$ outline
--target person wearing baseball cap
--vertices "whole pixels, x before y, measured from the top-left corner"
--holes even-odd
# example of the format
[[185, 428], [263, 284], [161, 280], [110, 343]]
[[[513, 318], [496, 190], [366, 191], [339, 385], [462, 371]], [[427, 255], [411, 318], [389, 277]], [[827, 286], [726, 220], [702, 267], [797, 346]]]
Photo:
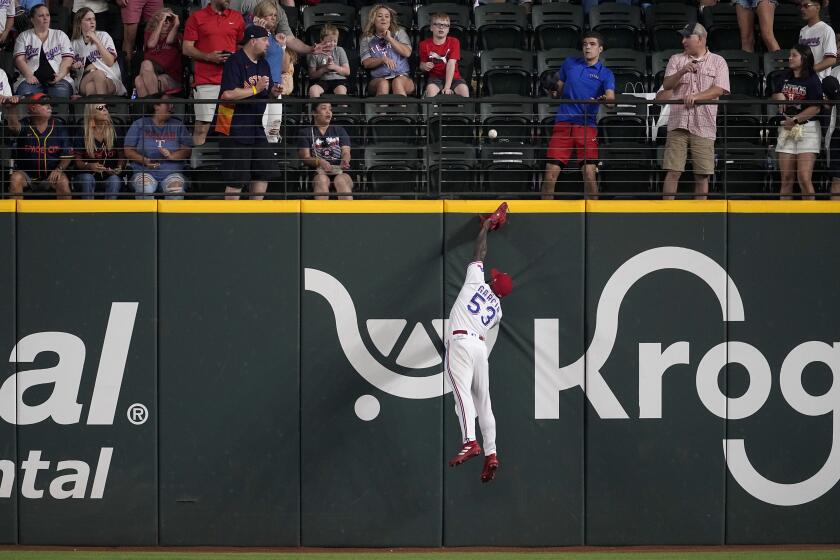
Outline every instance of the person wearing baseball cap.
[[698, 199], [705, 199], [708, 191], [709, 179], [714, 173], [714, 145], [716, 137], [717, 104], [697, 104], [698, 101], [711, 101], [729, 93], [730, 87], [728, 65], [722, 57], [709, 51], [707, 44], [707, 31], [700, 23], [688, 23], [681, 29], [683, 52], [670, 56], [662, 86], [664, 92], [670, 92], [672, 100], [683, 100], [682, 104], [672, 104], [668, 125], [668, 132], [663, 163], [666, 174], [663, 186], [664, 198], [673, 199], [690, 149], [694, 173], [695, 193]]
[[[250, 192], [259, 195], [252, 198], [261, 199], [271, 177], [271, 163], [273, 156], [264, 132], [262, 118], [270, 92], [275, 97], [281, 93], [282, 85], [273, 81], [268, 61], [265, 57], [268, 47], [268, 31], [263, 26], [251, 25], [246, 28], [239, 43], [242, 47], [224, 63], [219, 98], [223, 103], [218, 108], [215, 131], [221, 135], [220, 147], [227, 163], [222, 173], [229, 199], [238, 199], [243, 188], [249, 188]], [[249, 100], [247, 103], [229, 104], [223, 102]]]
[[36, 190], [54, 190], [59, 198], [70, 198], [70, 183], [65, 172], [73, 158], [72, 147], [67, 133], [64, 127], [52, 117], [50, 98], [43, 93], [38, 92], [28, 97], [31, 102], [27, 107], [28, 117], [22, 120], [18, 119], [16, 111], [9, 111], [7, 115], [9, 129], [17, 135], [15, 155], [15, 169], [10, 178], [10, 194], [19, 196], [27, 187]]

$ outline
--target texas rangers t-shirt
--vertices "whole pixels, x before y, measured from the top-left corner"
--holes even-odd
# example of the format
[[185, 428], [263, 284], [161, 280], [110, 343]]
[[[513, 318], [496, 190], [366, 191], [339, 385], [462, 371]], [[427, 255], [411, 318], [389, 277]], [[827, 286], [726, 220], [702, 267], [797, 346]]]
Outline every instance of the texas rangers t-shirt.
[[[446, 66], [449, 60], [460, 60], [460, 43], [458, 39], [453, 37], [447, 36], [443, 44], [437, 45], [432, 38], [427, 39], [422, 41], [419, 46], [420, 51], [419, 58], [420, 63], [433, 62], [434, 66], [429, 72], [429, 77], [445, 80], [445, 74]], [[453, 79], [461, 79], [458, 66], [456, 63]]]
[[330, 125], [322, 134], [318, 128], [314, 126], [305, 129], [299, 139], [298, 144], [298, 148], [308, 148], [312, 156], [328, 161], [332, 165], [337, 165], [341, 163], [341, 146], [350, 146], [350, 140], [348, 135], [344, 128], [339, 126]]
[[[586, 100], [597, 98], [605, 94], [607, 90], [615, 90], [615, 80], [612, 71], [599, 61], [590, 67], [582, 57], [576, 58], [569, 57], [565, 60], [557, 75], [559, 81], [563, 82], [562, 99]], [[579, 125], [596, 126], [598, 106], [590, 104], [562, 104], [558, 106], [554, 122], [567, 122]]]
[[148, 169], [137, 162], [131, 161], [130, 165], [132, 169], [148, 173], [158, 181], [162, 180], [169, 174], [181, 171], [185, 165], [184, 161], [170, 161], [160, 152], [160, 148], [165, 148], [174, 153], [183, 147], [193, 147], [192, 136], [180, 119], [171, 118], [161, 126], [157, 126], [151, 117], [143, 117], [133, 122], [125, 137], [125, 146], [134, 148], [138, 153], [155, 161], [161, 165], [156, 169]]
[[484, 270], [483, 263], [479, 261], [468, 264], [465, 282], [451, 310], [449, 320], [447, 337], [455, 330], [465, 330], [486, 338], [487, 331], [500, 322], [502, 315], [500, 300], [492, 291], [489, 286], [484, 280]]
[[[799, 44], [806, 45], [810, 47], [814, 57], [814, 63], [818, 64], [827, 56], [836, 56], [837, 52], [835, 34], [831, 26], [824, 22], [820, 21], [812, 26], [805, 25], [800, 31], [799, 40]], [[827, 68], [819, 72], [819, 76], [821, 79], [826, 77], [830, 74], [831, 68]]]

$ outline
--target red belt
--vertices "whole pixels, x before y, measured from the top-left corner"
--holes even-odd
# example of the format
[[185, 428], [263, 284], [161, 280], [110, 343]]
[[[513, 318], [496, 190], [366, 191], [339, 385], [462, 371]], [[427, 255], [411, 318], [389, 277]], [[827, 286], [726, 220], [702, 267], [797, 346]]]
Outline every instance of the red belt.
[[[451, 332], [454, 335], [463, 334], [465, 335], [472, 334], [465, 330], [455, 330]], [[482, 336], [478, 336], [478, 337], [482, 342], [486, 339]]]

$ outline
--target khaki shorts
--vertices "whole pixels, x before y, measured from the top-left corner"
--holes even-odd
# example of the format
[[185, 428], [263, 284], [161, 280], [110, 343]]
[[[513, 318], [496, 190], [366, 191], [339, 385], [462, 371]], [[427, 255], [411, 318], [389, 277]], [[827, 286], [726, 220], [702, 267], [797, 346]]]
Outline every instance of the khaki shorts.
[[663, 170], [684, 172], [687, 154], [690, 147], [694, 174], [699, 175], [714, 175], [714, 139], [696, 136], [683, 129], [675, 129], [668, 132], [663, 161]]
[[[194, 98], [203, 100], [207, 99], [218, 100], [220, 91], [220, 85], [212, 85], [207, 84], [203, 85], [199, 85], [195, 87]], [[216, 104], [201, 104], [195, 103], [194, 108], [195, 116], [197, 121], [208, 123], [212, 122], [216, 109]]]

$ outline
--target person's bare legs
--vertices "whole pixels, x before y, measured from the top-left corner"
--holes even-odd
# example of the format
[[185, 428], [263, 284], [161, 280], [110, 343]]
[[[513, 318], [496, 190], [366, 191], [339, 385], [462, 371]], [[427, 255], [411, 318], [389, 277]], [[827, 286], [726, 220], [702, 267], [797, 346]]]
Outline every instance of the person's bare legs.
[[551, 163], [546, 162], [545, 169], [541, 189], [542, 194], [541, 198], [545, 200], [552, 200], [555, 198], [551, 195], [555, 192], [555, 187], [557, 179], [561, 170], [561, 166]]
[[82, 79], [80, 83], [80, 91], [85, 95], [110, 95], [116, 93], [116, 85], [100, 70], [96, 69], [87, 73]]
[[155, 71], [154, 66], [150, 60], [144, 60], [141, 64], [139, 73], [135, 80], [135, 86], [137, 87], [139, 96], [144, 97], [157, 93], [158, 93], [159, 89], [158, 77]]
[[193, 141], [195, 146], [200, 146], [205, 144], [207, 135], [209, 131], [210, 127], [210, 122], [196, 121], [194, 125], [193, 137]]
[[138, 27], [138, 23], [133, 23], [129, 24], [123, 23], [123, 41], [122, 48], [125, 58], [126, 69], [130, 71], [131, 65], [131, 61], [134, 52], [137, 32]]
[[375, 78], [370, 81], [368, 88], [368, 96], [372, 91], [373, 95], [386, 95], [390, 93], [390, 81], [383, 78]]
[[347, 90], [346, 86], [342, 85], [337, 85], [333, 90], [333, 94], [336, 95], [345, 95], [347, 94]]
[[764, 44], [768, 52], [774, 52], [780, 50], [780, 46], [777, 41], [774, 34], [773, 27], [774, 23], [775, 5], [768, 0], [761, 0], [756, 8], [756, 13], [758, 18], [761, 37]]
[[702, 175], [694, 174], [695, 194], [695, 200], [706, 200], [708, 192], [709, 186], [709, 175]]
[[816, 154], [812, 153], [801, 153], [796, 156], [797, 162], [797, 177], [800, 188], [803, 195], [801, 200], [814, 200], [815, 189], [812, 180], [813, 170], [816, 158]]
[[833, 177], [831, 181], [831, 200], [840, 200], [840, 177]]
[[596, 174], [596, 165], [592, 164], [584, 164], [581, 168], [583, 178], [585, 194], [586, 193], [588, 199], [597, 199], [598, 189]]
[[439, 94], [441, 90], [437, 85], [430, 83], [426, 87], [424, 95], [427, 97], [433, 97]]
[[237, 187], [233, 187], [227, 186], [225, 190], [225, 200], [239, 200], [242, 189]]
[[394, 94], [407, 96], [413, 93], [415, 89], [415, 85], [412, 79], [411, 79], [406, 76], [398, 76], [392, 80], [392, 90]]
[[667, 170], [663, 183], [663, 200], [673, 200], [677, 191], [679, 179], [682, 174], [682, 171], [671, 170]]
[[319, 84], [314, 84], [309, 87], [308, 94], [310, 98], [317, 98], [321, 96], [324, 92], [324, 90]]
[[464, 97], [469, 97], [469, 89], [467, 85], [465, 84], [459, 84], [459, 85], [455, 87], [453, 91], [457, 95]]
[[330, 180], [328, 176], [324, 173], [318, 172], [312, 180], [313, 192], [316, 193], [315, 200], [327, 200], [329, 192]]
[[20, 199], [24, 189], [26, 187], [27, 183], [25, 175], [22, 172], [16, 171], [12, 173], [10, 178], [9, 189], [11, 196], [8, 198], [15, 199]]
[[796, 155], [785, 153], [777, 153], [780, 173], [780, 199], [789, 201], [796, 175]]
[[268, 181], [252, 181], [249, 186], [249, 190], [251, 194], [249, 198], [251, 200], [263, 200], [268, 186]]
[[741, 45], [741, 49], [747, 52], [754, 52], [755, 47], [754, 26], [755, 15], [751, 9], [736, 4], [736, 15], [739, 29]]
[[353, 185], [352, 180], [349, 175], [345, 173], [341, 173], [334, 177], [333, 182], [337, 193], [344, 193], [349, 196], [339, 196], [339, 200], [351, 200], [354, 198], [348, 194], [352, 193], [352, 187]]

